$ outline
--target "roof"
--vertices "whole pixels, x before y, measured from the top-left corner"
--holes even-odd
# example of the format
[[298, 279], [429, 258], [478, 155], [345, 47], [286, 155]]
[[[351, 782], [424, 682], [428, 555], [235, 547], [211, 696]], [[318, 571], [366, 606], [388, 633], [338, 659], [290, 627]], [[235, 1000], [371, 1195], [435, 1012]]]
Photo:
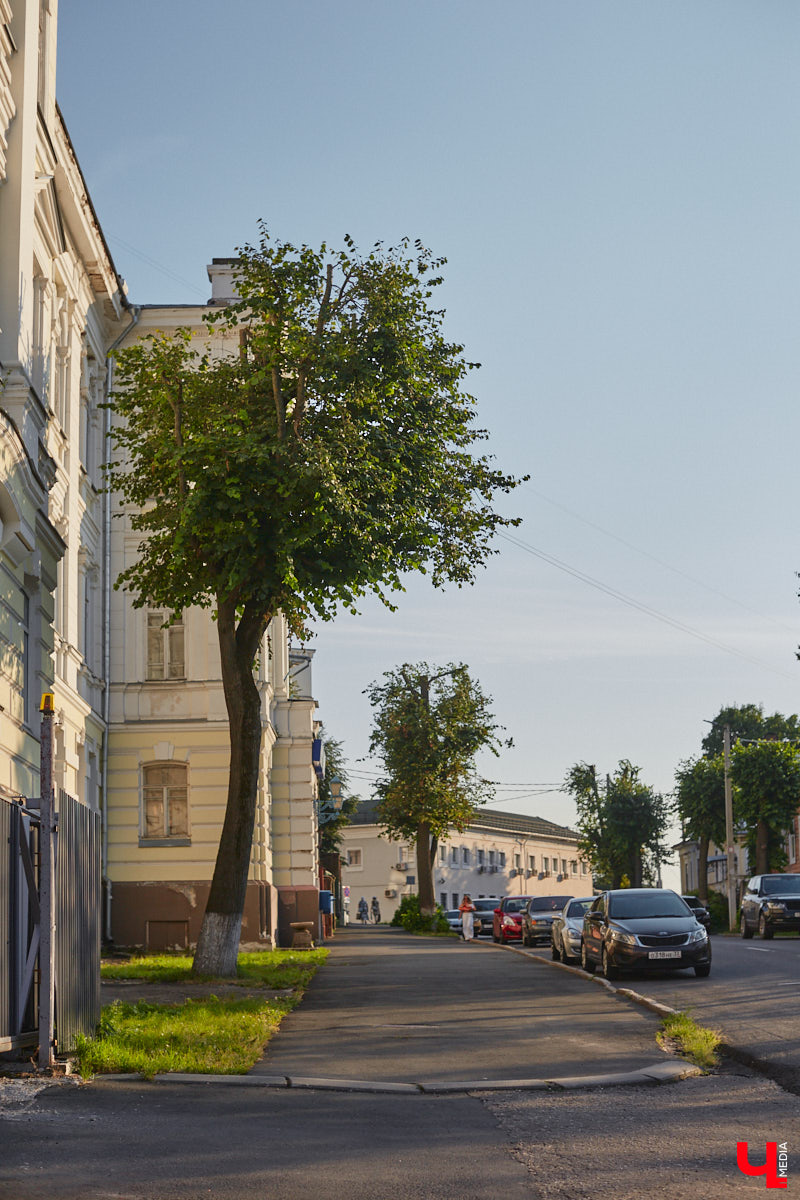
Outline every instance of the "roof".
[[[578, 835], [571, 829], [538, 817], [498, 811], [493, 809], [477, 808], [468, 828], [475, 830], [528, 835], [575, 843]], [[351, 824], [358, 825], [382, 824], [378, 817], [376, 801], [371, 800], [360, 802], [357, 810], [351, 818]]]

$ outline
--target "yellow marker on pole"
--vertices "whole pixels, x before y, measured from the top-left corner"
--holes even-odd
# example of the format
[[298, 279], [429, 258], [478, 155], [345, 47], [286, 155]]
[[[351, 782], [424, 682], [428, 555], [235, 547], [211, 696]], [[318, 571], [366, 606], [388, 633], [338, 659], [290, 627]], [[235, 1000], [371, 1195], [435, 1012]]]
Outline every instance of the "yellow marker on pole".
[[40, 709], [39, 711], [43, 713], [54, 713], [54, 693], [44, 693], [41, 698]]

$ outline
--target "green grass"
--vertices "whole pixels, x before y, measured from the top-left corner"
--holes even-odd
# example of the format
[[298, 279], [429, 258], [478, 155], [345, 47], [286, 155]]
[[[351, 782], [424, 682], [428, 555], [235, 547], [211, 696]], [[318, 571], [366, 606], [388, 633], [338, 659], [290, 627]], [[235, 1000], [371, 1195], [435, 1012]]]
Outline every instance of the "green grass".
[[[240, 953], [238, 957], [238, 973], [236, 979], [227, 979], [222, 982], [250, 986], [261, 986], [272, 989], [306, 987], [318, 966], [327, 959], [328, 949], [319, 948], [314, 950], [299, 952], [277, 950]], [[123, 962], [106, 961], [101, 964], [102, 980], [140, 980], [153, 983], [215, 981], [213, 976], [191, 975], [192, 958], [189, 954], [164, 954], [135, 956]]]
[[[147, 1077], [163, 1072], [202, 1074], [244, 1074], [262, 1057], [264, 1047], [286, 1014], [301, 1000], [303, 991], [319, 965], [328, 957], [327, 948], [307, 952], [267, 951], [239, 954], [237, 979], [212, 980], [221, 983], [269, 989], [293, 988], [293, 994], [277, 999], [204, 997], [176, 1004], [124, 1003], [117, 1001], [103, 1008], [98, 1035], [94, 1038], [79, 1037], [74, 1055], [81, 1076], [108, 1073], [139, 1073]], [[125, 979], [154, 983], [210, 981], [210, 977], [191, 976], [191, 957], [182, 954], [140, 955], [125, 962], [104, 962], [101, 969], [103, 980]]]
[[717, 1031], [698, 1025], [686, 1011], [667, 1015], [663, 1020], [663, 1030], [657, 1034], [658, 1043], [665, 1049], [675, 1047], [699, 1067], [708, 1070], [716, 1066], [719, 1061], [717, 1051], [720, 1041], [720, 1035]]

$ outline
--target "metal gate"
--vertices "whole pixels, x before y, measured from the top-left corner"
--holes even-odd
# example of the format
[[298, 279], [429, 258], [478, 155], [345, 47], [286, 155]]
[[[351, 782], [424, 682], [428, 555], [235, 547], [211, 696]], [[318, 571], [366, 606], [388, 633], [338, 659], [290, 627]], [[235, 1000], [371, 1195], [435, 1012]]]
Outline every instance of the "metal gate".
[[[55, 1041], [59, 1055], [73, 1050], [77, 1033], [94, 1034], [100, 1017], [100, 915], [101, 911], [100, 816], [60, 790], [56, 822], [53, 906], [55, 977]], [[39, 894], [40, 820], [35, 801], [11, 801], [0, 797], [0, 1052], [38, 1044], [38, 994], [41, 917]]]

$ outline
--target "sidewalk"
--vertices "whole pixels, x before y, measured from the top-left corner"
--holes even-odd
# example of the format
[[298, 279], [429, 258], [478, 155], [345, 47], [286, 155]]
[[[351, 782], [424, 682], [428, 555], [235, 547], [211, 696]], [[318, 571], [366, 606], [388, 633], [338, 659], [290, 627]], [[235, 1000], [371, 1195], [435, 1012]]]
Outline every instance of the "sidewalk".
[[415, 937], [387, 927], [339, 930], [329, 945], [331, 957], [315, 976], [300, 1006], [287, 1017], [247, 1079], [282, 1086], [381, 1091], [447, 1092], [489, 1087], [566, 1088], [673, 1079], [694, 1072], [690, 1064], [666, 1057], [656, 1044], [658, 1017], [555, 965], [483, 941], [470, 945], [452, 939]]

